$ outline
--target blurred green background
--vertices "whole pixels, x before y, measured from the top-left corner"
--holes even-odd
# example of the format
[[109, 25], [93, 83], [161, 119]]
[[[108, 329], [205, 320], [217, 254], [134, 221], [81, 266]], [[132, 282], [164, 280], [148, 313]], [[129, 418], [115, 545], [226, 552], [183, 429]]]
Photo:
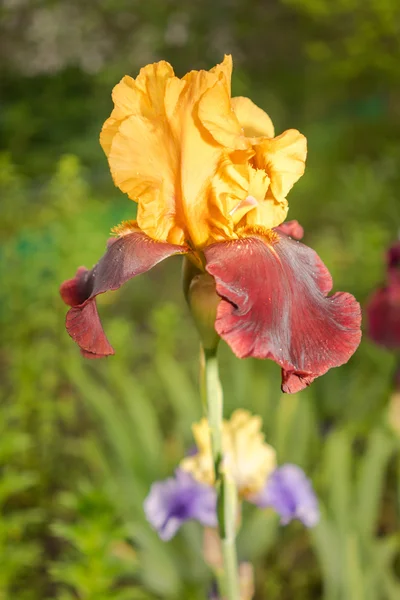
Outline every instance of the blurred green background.
[[[2, 0], [0, 7], [0, 194], [1, 198], [0, 303], [1, 336], [0, 353], [0, 600], [204, 600], [211, 577], [202, 559], [200, 526], [189, 524], [168, 544], [161, 543], [145, 521], [141, 504], [153, 480], [168, 476], [192, 442], [190, 424], [202, 414], [197, 384], [198, 344], [180, 289], [180, 259], [172, 260], [99, 300], [100, 312], [117, 356], [101, 361], [85, 361], [64, 330], [65, 307], [58, 296], [58, 285], [82, 264], [90, 267], [103, 253], [110, 227], [134, 215], [134, 204], [115, 189], [97, 137], [111, 110], [111, 89], [125, 73], [135, 76], [140, 66], [162, 58], [171, 62], [179, 76], [194, 68], [211, 68], [228, 52], [234, 57], [233, 95], [248, 95], [271, 115], [278, 133], [293, 126], [308, 137], [309, 153], [306, 173], [290, 194], [290, 218], [297, 218], [306, 228], [305, 242], [316, 249], [333, 274], [335, 289], [353, 292], [362, 304], [384, 277], [383, 252], [400, 228], [400, 6], [397, 0], [209, 0], [199, 2], [141, 0]], [[267, 440], [277, 448], [279, 460], [299, 463], [312, 477], [321, 500], [322, 520], [311, 533], [297, 523], [280, 529], [275, 515], [248, 508], [239, 540], [240, 557], [256, 563], [257, 600], [398, 600], [400, 596], [400, 438], [388, 426], [386, 416], [396, 358], [365, 338], [349, 365], [332, 371], [298, 395], [281, 397], [279, 368], [273, 363], [237, 360], [223, 344], [220, 350], [227, 413], [240, 406], [263, 415]]]

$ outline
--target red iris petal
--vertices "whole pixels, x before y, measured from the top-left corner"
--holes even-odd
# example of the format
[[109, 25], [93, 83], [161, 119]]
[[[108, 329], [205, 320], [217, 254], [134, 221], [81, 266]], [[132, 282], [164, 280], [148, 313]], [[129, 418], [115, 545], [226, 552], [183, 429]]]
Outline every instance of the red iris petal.
[[[388, 249], [387, 254], [387, 266], [389, 270], [397, 270], [400, 266], [400, 242], [397, 241]], [[397, 279], [400, 280], [400, 278], [397, 274]]]
[[368, 326], [368, 331], [370, 338], [378, 344], [390, 349], [400, 349], [400, 279], [398, 282], [394, 281], [390, 284], [377, 290], [370, 299], [367, 306]]
[[215, 244], [205, 249], [208, 272], [215, 278], [217, 292], [222, 298], [218, 308], [216, 323], [216, 331], [230, 346], [238, 357], [271, 358], [282, 367], [282, 391], [291, 393], [301, 390], [329, 369], [347, 362], [358, 346], [361, 336], [360, 326], [361, 314], [359, 305], [351, 294], [339, 293], [327, 298], [332, 282], [329, 272], [313, 250], [277, 232], [277, 241], [272, 244], [260, 237], [251, 237], [229, 242]]
[[301, 240], [304, 235], [304, 231], [303, 227], [299, 224], [297, 220], [292, 220], [283, 223], [279, 226], [274, 229], [291, 237], [296, 240]]
[[98, 294], [117, 289], [124, 283], [135, 276], [147, 271], [166, 258], [175, 254], [188, 252], [186, 247], [154, 241], [140, 231], [136, 231], [125, 235], [108, 244], [107, 251], [97, 264], [90, 271], [83, 267], [79, 268], [74, 278], [63, 283], [60, 288], [60, 293], [64, 301], [72, 307], [67, 314], [66, 321], [66, 327], [69, 334], [79, 345], [84, 356], [94, 358], [115, 353], [103, 330], [97, 310], [95, 298]]
[[398, 240], [387, 249], [386, 258], [387, 269], [386, 278], [386, 285], [379, 288], [374, 292], [368, 302], [366, 311], [368, 319], [368, 333], [372, 340], [378, 344], [391, 350], [400, 349], [400, 242]]

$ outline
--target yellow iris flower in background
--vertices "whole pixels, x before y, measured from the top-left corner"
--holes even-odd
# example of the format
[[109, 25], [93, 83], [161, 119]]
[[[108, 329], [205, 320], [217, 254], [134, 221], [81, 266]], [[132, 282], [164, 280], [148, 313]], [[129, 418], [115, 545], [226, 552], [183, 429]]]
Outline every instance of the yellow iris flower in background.
[[[274, 449], [265, 442], [265, 437], [262, 431], [262, 417], [252, 415], [247, 410], [239, 409], [234, 412], [229, 420], [224, 420], [222, 428], [222, 447], [223, 459], [222, 470], [233, 479], [241, 497], [253, 495], [261, 491], [268, 477], [276, 469], [276, 454]], [[184, 458], [180, 465], [183, 470], [189, 472], [198, 482], [210, 485], [214, 484], [215, 475], [211, 444], [210, 429], [208, 422], [205, 418], [192, 426], [193, 433], [198, 453]]]

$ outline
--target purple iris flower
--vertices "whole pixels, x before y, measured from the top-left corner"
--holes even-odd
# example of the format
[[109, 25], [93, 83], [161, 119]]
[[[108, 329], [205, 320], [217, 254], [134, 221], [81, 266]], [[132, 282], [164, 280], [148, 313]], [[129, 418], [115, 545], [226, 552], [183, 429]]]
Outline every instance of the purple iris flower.
[[265, 485], [261, 492], [251, 498], [252, 502], [261, 508], [272, 507], [281, 517], [281, 522], [284, 526], [294, 519], [299, 519], [306, 527], [313, 527], [319, 522], [319, 513], [318, 502], [310, 481], [301, 468], [293, 464], [286, 464], [276, 469], [269, 477]]
[[184, 522], [191, 519], [197, 520], [205, 526], [217, 527], [216, 504], [216, 492], [214, 488], [200, 483], [189, 474], [181, 469], [176, 469], [175, 476], [162, 481], [153, 483], [144, 504], [144, 510], [148, 521], [157, 532], [162, 540], [167, 541], [173, 537]]

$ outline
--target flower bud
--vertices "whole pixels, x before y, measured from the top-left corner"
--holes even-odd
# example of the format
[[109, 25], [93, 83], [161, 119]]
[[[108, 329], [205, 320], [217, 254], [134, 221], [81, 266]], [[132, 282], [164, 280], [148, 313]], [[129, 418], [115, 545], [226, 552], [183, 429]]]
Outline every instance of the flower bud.
[[185, 257], [183, 267], [183, 288], [186, 299], [201, 340], [204, 350], [215, 350], [220, 339], [215, 329], [215, 322], [217, 309], [220, 299], [216, 292], [215, 281], [213, 277], [193, 264], [187, 257]]

